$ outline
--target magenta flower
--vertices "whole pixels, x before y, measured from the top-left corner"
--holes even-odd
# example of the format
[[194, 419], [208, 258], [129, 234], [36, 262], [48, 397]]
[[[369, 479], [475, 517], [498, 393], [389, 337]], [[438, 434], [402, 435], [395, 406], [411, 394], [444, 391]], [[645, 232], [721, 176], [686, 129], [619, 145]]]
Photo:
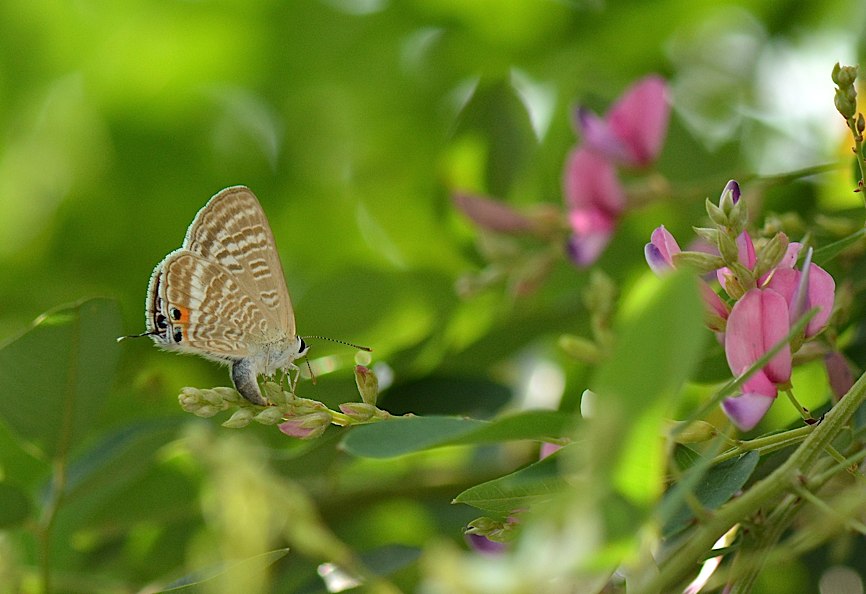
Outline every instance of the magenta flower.
[[[654, 230], [651, 236], [651, 241], [645, 245], [645, 257], [650, 268], [658, 275], [662, 274], [666, 271], [674, 268], [673, 257], [681, 251], [677, 241], [669, 231], [662, 225]], [[716, 330], [721, 330], [721, 324], [729, 316], [729, 308], [714, 290], [706, 282], [701, 281], [699, 285], [700, 292], [710, 319], [715, 321], [710, 325]]]
[[681, 252], [681, 250], [676, 240], [668, 230], [662, 225], [654, 230], [651, 236], [651, 241], [645, 247], [645, 257], [650, 267], [657, 275], [668, 269], [673, 268], [673, 256]]
[[[742, 374], [787, 335], [790, 328], [788, 303], [782, 295], [771, 289], [750, 289], [734, 306], [727, 321], [725, 337], [725, 350], [729, 366], [735, 375]], [[790, 380], [792, 363], [790, 346], [786, 344], [770, 361], [766, 366], [752, 375], [742, 386], [742, 393], [738, 396], [726, 399], [722, 405], [725, 412], [739, 429], [748, 430], [754, 427], [766, 413], [776, 396], [778, 384], [787, 384]]]
[[566, 200], [569, 213], [568, 218], [573, 232], [568, 244], [570, 258], [579, 266], [587, 266], [595, 262], [607, 245], [612, 236], [620, 216], [625, 207], [625, 194], [616, 174], [614, 167], [610, 162], [580, 147], [571, 153], [567, 163], [564, 182]]
[[657, 158], [666, 135], [670, 112], [666, 83], [659, 76], [650, 76], [636, 83], [618, 99], [605, 117], [601, 118], [584, 108], [578, 108], [576, 122], [583, 144], [572, 151], [566, 160], [563, 178], [564, 195], [572, 231], [567, 247], [570, 258], [579, 266], [588, 266], [595, 262], [608, 244], [626, 206], [625, 192], [619, 180], [616, 166], [646, 167]]
[[818, 265], [810, 263], [804, 272], [790, 268], [780, 268], [776, 269], [766, 286], [781, 294], [785, 298], [789, 308], [790, 324], [795, 323], [805, 312], [817, 307], [818, 311], [808, 324], [805, 331], [805, 338], [810, 338], [816, 335], [827, 323], [832, 312], [835, 292], [835, 282], [831, 275]]
[[632, 85], [614, 104], [603, 119], [583, 107], [578, 108], [576, 120], [581, 138], [589, 150], [617, 164], [629, 167], [646, 167], [658, 157], [667, 131], [670, 109], [667, 99], [667, 86], [664, 80], [656, 75], [651, 75]]

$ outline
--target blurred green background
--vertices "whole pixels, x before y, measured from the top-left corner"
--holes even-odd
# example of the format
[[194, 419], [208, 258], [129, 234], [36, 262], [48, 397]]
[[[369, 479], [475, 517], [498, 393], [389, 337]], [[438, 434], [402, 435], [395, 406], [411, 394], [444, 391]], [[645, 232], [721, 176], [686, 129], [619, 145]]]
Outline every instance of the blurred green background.
[[[181, 243], [187, 225], [209, 197], [227, 185], [246, 184], [258, 195], [274, 229], [301, 334], [317, 334], [369, 345], [386, 387], [381, 406], [394, 412], [465, 414], [486, 418], [504, 409], [539, 404], [575, 409], [587, 370], [558, 353], [555, 340], [564, 332], [588, 334], [581, 294], [589, 276], [560, 258], [531, 294], [516, 298], [505, 283], [495, 283], [462, 300], [455, 289], [459, 279], [484, 269], [475, 229], [451, 206], [451, 192], [462, 189], [501, 198], [518, 207], [560, 205], [563, 158], [576, 141], [570, 113], [579, 101], [601, 112], [634, 80], [654, 71], [670, 80], [675, 111], [658, 170], [673, 186], [672, 197], [629, 213], [599, 265], [625, 290], [646, 272], [641, 248], [658, 223], [684, 236], [728, 178], [785, 172], [843, 158], [843, 120], [833, 111], [832, 63], [856, 63], [862, 54], [864, 6], [856, 1], [692, 1], [326, 0], [301, 3], [271, 0], [68, 2], [6, 0], [0, 4], [0, 339], [13, 339], [43, 311], [91, 296], [111, 297], [120, 304], [125, 335], [144, 330], [144, 294], [152, 267]], [[529, 449], [461, 452], [370, 469], [356, 467], [335, 449], [338, 429], [319, 442], [299, 445], [268, 426], [243, 431], [249, 442], [267, 446], [278, 473], [298, 479], [315, 495], [329, 526], [359, 551], [385, 545], [421, 546], [441, 537], [458, 543], [473, 510], [448, 503], [461, 489], [514, 467], [536, 455]], [[207, 472], [189, 472], [156, 442], [139, 448], [141, 471], [78, 518], [65, 517], [58, 539], [65, 571], [94, 571], [122, 591], [181, 575], [207, 523], [196, 504]], [[188, 420], [175, 401], [181, 387], [228, 385], [227, 371], [200, 359], [163, 353], [144, 339], [120, 343], [118, 377], [83, 448], [106, 434], [145, 420], [178, 421], [163, 440], [170, 445]], [[818, 209], [843, 212], [860, 204], [843, 171], [819, 185], [797, 184], [767, 195], [768, 207], [811, 216]], [[333, 404], [355, 399], [351, 349], [310, 339], [318, 384], [302, 384], [303, 395]], [[3, 435], [5, 475], [36, 490], [48, 470], [9, 434]], [[122, 523], [110, 513], [130, 497], [139, 515]], [[30, 543], [9, 548], [32, 563]], [[230, 432], [209, 422], [217, 442]], [[290, 592], [285, 571], [277, 581]]]

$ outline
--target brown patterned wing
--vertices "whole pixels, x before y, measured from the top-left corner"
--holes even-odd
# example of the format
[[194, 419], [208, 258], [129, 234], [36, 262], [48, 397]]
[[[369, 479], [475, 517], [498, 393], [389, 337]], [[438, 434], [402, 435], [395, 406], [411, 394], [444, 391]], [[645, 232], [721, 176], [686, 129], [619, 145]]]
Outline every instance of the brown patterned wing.
[[295, 336], [295, 323], [293, 311], [278, 253], [270, 226], [257, 198], [249, 189], [243, 186], [233, 186], [220, 191], [198, 212], [187, 232], [183, 245], [184, 249], [225, 269], [240, 288], [240, 294], [259, 301], [259, 307], [274, 331], [281, 331], [287, 336]]
[[251, 346], [265, 341], [267, 336], [274, 332], [255, 299], [237, 280], [235, 276], [219, 265], [184, 249], [180, 249], [168, 255], [155, 272], [154, 288], [159, 293], [156, 303], [167, 323], [164, 333], [159, 334], [156, 341], [164, 348], [192, 353], [222, 361], [239, 359], [249, 355]]

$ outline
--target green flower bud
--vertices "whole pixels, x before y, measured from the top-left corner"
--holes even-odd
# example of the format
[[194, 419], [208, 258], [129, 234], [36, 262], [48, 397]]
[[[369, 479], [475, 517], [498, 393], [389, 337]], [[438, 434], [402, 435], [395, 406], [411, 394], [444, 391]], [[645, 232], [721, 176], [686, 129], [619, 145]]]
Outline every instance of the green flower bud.
[[684, 444], [697, 443], [709, 440], [716, 436], [719, 432], [714, 426], [707, 422], [698, 420], [690, 423], [682, 421], [669, 421], [667, 429], [668, 435], [677, 443]]
[[370, 405], [375, 405], [377, 401], [378, 391], [378, 379], [374, 372], [365, 366], [359, 365], [355, 365], [355, 378], [357, 387], [363, 402]]
[[720, 233], [719, 238], [718, 247], [721, 255], [725, 263], [730, 266], [733, 262], [738, 262], [739, 256], [739, 250], [735, 238], [726, 233]]
[[284, 413], [279, 407], [274, 406], [265, 408], [256, 414], [252, 419], [257, 422], [264, 425], [274, 425], [282, 421], [284, 417]]
[[783, 233], [779, 232], [771, 238], [757, 254], [756, 264], [753, 276], [760, 277], [777, 266], [786, 253], [789, 242], [788, 237]]
[[378, 408], [371, 404], [360, 402], [354, 402], [350, 403], [344, 403], [339, 405], [340, 411], [352, 419], [356, 422], [368, 422], [375, 419], [384, 419], [390, 417], [389, 413]]
[[675, 267], [688, 266], [695, 269], [702, 274], [711, 272], [725, 266], [724, 260], [718, 256], [704, 252], [685, 251], [674, 255], [673, 259]]
[[289, 436], [305, 440], [313, 439], [321, 436], [330, 424], [331, 420], [330, 414], [323, 412], [317, 412], [309, 414], [291, 418], [278, 425], [280, 431]]
[[209, 418], [224, 410], [224, 408], [211, 405], [201, 405], [194, 409], [189, 410], [185, 409], [187, 412], [191, 412], [197, 416], [204, 418]]
[[601, 361], [602, 357], [601, 351], [595, 343], [585, 338], [572, 335], [561, 335], [557, 343], [561, 349], [570, 356], [579, 361], [591, 364], [595, 364]]
[[241, 428], [247, 426], [254, 417], [255, 413], [251, 408], [240, 408], [227, 420], [221, 424], [222, 426], [228, 428]]
[[728, 219], [723, 210], [707, 198], [705, 202], [705, 207], [708, 215], [711, 221], [720, 227], [728, 227]]
[[262, 385], [263, 396], [269, 401], [279, 405], [286, 404], [291, 395], [285, 392], [280, 384], [275, 382], [264, 382]]
[[693, 229], [697, 235], [706, 241], [713, 246], [717, 245], [718, 241], [718, 236], [720, 232], [717, 228], [705, 227], [693, 227]]

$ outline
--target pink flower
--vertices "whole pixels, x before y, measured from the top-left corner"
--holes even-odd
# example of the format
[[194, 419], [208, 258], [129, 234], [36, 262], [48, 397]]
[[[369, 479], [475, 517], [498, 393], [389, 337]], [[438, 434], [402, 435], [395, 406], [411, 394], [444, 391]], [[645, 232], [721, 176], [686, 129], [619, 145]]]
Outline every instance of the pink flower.
[[588, 149], [607, 159], [628, 167], [645, 167], [656, 159], [661, 149], [668, 127], [670, 108], [667, 99], [667, 86], [664, 80], [655, 74], [634, 83], [614, 104], [603, 119], [583, 107], [578, 109], [576, 119], [581, 138]]
[[681, 252], [681, 250], [676, 240], [668, 230], [662, 225], [654, 230], [651, 236], [651, 241], [645, 245], [645, 257], [650, 267], [657, 275], [668, 269], [673, 268], [673, 256]]
[[[729, 366], [735, 375], [742, 374], [788, 334], [790, 328], [788, 304], [782, 295], [771, 289], [751, 289], [735, 304], [728, 318], [725, 336], [725, 350]], [[729, 418], [742, 430], [749, 430], [757, 424], [769, 408], [776, 396], [778, 384], [787, 384], [790, 380], [792, 363], [790, 347], [787, 343], [769, 362], [766, 366], [752, 375], [742, 386], [742, 393], [738, 396], [726, 399], [722, 406]]]
[[665, 81], [657, 76], [649, 76], [634, 84], [614, 104], [606, 116], [601, 118], [584, 108], [578, 108], [576, 122], [583, 145], [572, 151], [566, 160], [563, 183], [565, 200], [573, 233], [568, 242], [568, 255], [579, 266], [588, 266], [596, 261], [608, 244], [626, 205], [625, 192], [619, 180], [616, 166], [646, 167], [657, 158], [666, 135], [670, 112]]
[[587, 266], [596, 261], [610, 240], [620, 216], [625, 207], [625, 193], [618, 179], [614, 166], [607, 160], [583, 148], [578, 148], [572, 152], [568, 159], [564, 179], [565, 198], [569, 213], [568, 218], [573, 232], [568, 244], [569, 254], [572, 260], [579, 266]]
[[533, 221], [504, 203], [490, 198], [463, 193], [457, 193], [452, 196], [455, 205], [478, 226], [497, 232], [513, 234], [519, 234], [533, 231], [535, 227]]
[[[669, 231], [662, 225], [654, 230], [651, 236], [651, 241], [645, 245], [645, 257], [650, 268], [659, 275], [674, 267], [673, 257], [681, 251], [677, 241]], [[729, 316], [729, 308], [714, 290], [705, 282], [701, 280], [699, 287], [707, 312], [711, 318], [718, 318], [722, 320], [710, 325], [717, 330], [721, 330], [721, 323]]]
[[805, 331], [805, 338], [810, 338], [816, 335], [827, 324], [833, 308], [835, 292], [835, 283], [833, 278], [822, 268], [815, 264], [810, 263], [803, 272], [790, 268], [777, 268], [765, 286], [781, 294], [786, 300], [789, 310], [790, 323], [794, 324], [803, 314], [813, 308], [817, 307], [818, 311], [808, 324]]

